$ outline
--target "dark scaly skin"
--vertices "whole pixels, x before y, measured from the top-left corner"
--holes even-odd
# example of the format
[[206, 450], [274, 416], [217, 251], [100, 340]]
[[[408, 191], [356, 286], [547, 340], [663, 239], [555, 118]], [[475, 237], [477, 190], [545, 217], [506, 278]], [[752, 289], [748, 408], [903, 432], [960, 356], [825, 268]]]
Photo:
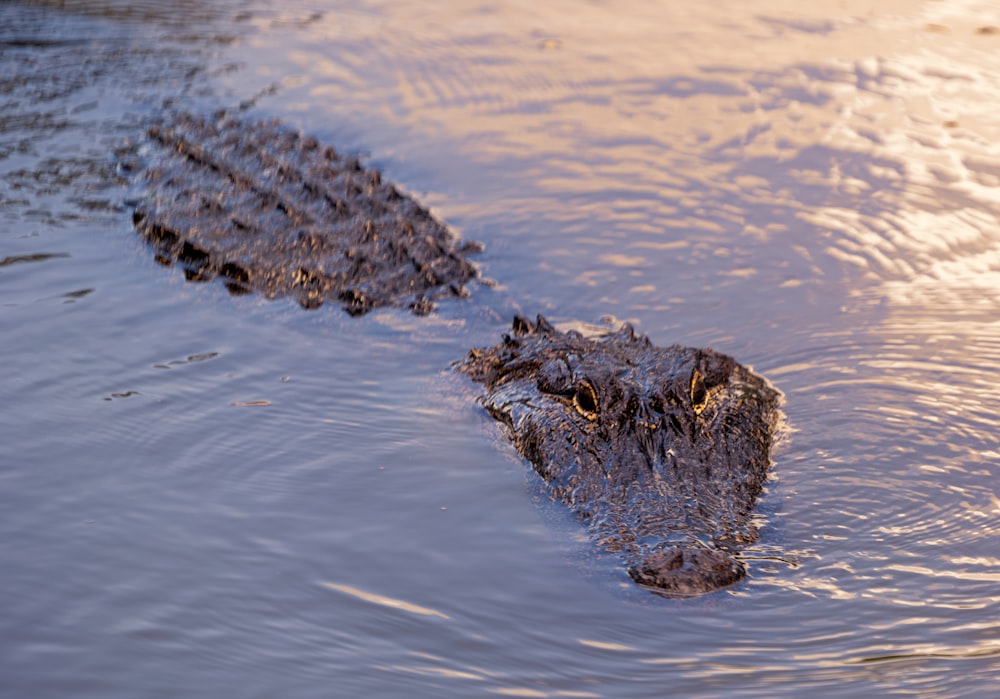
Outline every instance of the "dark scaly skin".
[[484, 386], [483, 406], [506, 427], [516, 448], [545, 480], [552, 494], [579, 514], [597, 544], [622, 556], [634, 581], [664, 596], [683, 597], [709, 592], [736, 583], [746, 575], [745, 565], [733, 554], [757, 536], [749, 516], [769, 473], [769, 451], [778, 415], [778, 394], [763, 379], [725, 355], [706, 349], [655, 346], [627, 325], [617, 333], [590, 339], [575, 332], [561, 333], [539, 316], [535, 325], [519, 317], [500, 345], [471, 351], [459, 370]]
[[452, 233], [412, 199], [381, 179], [378, 170], [362, 168], [356, 159], [340, 157], [334, 150], [275, 122], [243, 122], [222, 113], [207, 119], [183, 113], [149, 129], [146, 140], [119, 152], [120, 168], [133, 174], [138, 196], [133, 218], [137, 231], [157, 248], [163, 264], [181, 263], [192, 281], [221, 276], [233, 293], [259, 292], [269, 297], [292, 296], [308, 309], [330, 300], [340, 304], [354, 316], [382, 306], [406, 307], [419, 315], [433, 310], [433, 299], [465, 296], [465, 284], [478, 274], [465, 255], [478, 249], [472, 242], [459, 247]]

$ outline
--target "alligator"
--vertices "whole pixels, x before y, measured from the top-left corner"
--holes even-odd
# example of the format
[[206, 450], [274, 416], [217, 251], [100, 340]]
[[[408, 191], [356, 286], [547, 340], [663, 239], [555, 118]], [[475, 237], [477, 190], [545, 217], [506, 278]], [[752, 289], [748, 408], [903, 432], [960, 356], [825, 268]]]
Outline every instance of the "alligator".
[[657, 347], [627, 324], [615, 332], [588, 338], [576, 331], [561, 332], [539, 315], [535, 323], [516, 316], [511, 331], [496, 346], [471, 350], [458, 369], [486, 388], [480, 402], [506, 429], [517, 450], [546, 482], [553, 497], [567, 505], [585, 522], [596, 544], [625, 558], [632, 580], [666, 596], [690, 596], [734, 584], [746, 575], [745, 565], [732, 553], [758, 536], [750, 514], [768, 476], [770, 443], [776, 426], [778, 394], [764, 379], [715, 350], [679, 346]]
[[[533, 466], [552, 495], [580, 516], [596, 545], [621, 557], [633, 581], [666, 598], [692, 596], [731, 586], [747, 575], [739, 550], [757, 537], [751, 512], [769, 474], [771, 441], [778, 421], [778, 392], [762, 378], [730, 357], [707, 348], [658, 347], [627, 324], [616, 331], [587, 336], [575, 331], [559, 331], [540, 315], [534, 322], [518, 315], [498, 345], [472, 350], [454, 367], [485, 390], [478, 401], [504, 428], [518, 452]], [[149, 128], [145, 136], [118, 149], [118, 166], [131, 179], [134, 226], [165, 265], [179, 264], [190, 280], [222, 279], [233, 294], [257, 292], [272, 298], [288, 295], [310, 310], [332, 300], [355, 316], [383, 306], [406, 308], [419, 315], [432, 312], [436, 300], [467, 296], [466, 285], [479, 274], [467, 256], [482, 249], [477, 243], [462, 242], [413, 199], [382, 179], [379, 172], [275, 121], [245, 122], [223, 111], [208, 118], [181, 113]]]

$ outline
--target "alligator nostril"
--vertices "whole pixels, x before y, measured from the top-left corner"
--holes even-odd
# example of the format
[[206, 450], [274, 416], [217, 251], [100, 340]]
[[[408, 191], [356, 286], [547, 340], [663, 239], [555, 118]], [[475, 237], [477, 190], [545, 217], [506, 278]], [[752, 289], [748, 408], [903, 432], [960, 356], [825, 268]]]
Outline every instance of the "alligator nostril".
[[728, 553], [717, 549], [676, 547], [656, 552], [649, 555], [638, 564], [628, 569], [629, 576], [639, 584], [647, 586], [657, 593], [669, 597], [686, 597], [723, 588], [738, 582], [746, 576], [746, 570], [743, 564]]

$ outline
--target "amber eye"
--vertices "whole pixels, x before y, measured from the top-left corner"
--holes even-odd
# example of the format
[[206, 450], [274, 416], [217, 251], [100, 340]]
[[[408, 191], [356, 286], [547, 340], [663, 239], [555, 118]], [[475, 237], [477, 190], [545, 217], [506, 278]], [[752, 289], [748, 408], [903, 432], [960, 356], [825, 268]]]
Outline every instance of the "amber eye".
[[579, 413], [589, 420], [597, 420], [598, 403], [596, 393], [590, 384], [586, 383], [581, 383], [577, 388], [574, 397], [574, 404]]
[[690, 391], [692, 406], [696, 411], [700, 411], [705, 405], [707, 398], [707, 390], [705, 384], [703, 375], [696, 368], [692, 375]]

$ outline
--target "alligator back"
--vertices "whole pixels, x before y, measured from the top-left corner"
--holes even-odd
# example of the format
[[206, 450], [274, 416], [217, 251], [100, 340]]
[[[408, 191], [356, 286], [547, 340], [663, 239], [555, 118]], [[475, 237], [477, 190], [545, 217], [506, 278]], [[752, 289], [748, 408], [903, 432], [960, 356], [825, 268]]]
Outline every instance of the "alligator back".
[[145, 140], [119, 153], [122, 170], [135, 171], [136, 203], [133, 216], [136, 230], [159, 251], [158, 259], [165, 264], [180, 263], [192, 281], [221, 277], [233, 293], [259, 292], [269, 297], [291, 296], [310, 309], [330, 300], [340, 304], [353, 316], [381, 306], [403, 306], [420, 315], [432, 310], [434, 298], [464, 296], [466, 283], [478, 274], [465, 255], [479, 249], [475, 243], [462, 244], [424, 208], [381, 178], [379, 171], [362, 167], [356, 158], [342, 157], [336, 151], [273, 121], [245, 123], [222, 112], [208, 119], [183, 113], [149, 129]]

